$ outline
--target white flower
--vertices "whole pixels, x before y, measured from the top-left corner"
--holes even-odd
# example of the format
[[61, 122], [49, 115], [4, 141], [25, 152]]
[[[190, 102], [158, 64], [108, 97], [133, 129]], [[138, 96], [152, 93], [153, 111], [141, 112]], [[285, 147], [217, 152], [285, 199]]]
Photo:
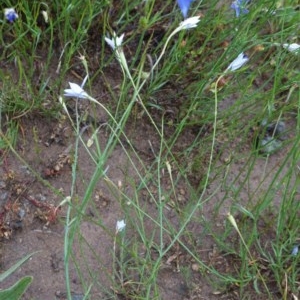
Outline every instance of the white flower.
[[236, 59], [229, 65], [225, 72], [230, 71], [234, 71], [242, 67], [249, 59], [243, 52], [241, 53], [240, 53]]
[[45, 23], [47, 23], [48, 25], [49, 21], [49, 17], [47, 11], [43, 10], [42, 9], [41, 13], [44, 19]]
[[291, 52], [298, 52], [300, 49], [300, 45], [296, 43], [288, 44], [286, 44], [286, 43], [282, 45], [283, 47], [284, 48]]
[[194, 16], [196, 17], [192, 17], [188, 18], [181, 22], [178, 28], [178, 30], [182, 30], [189, 29], [197, 27], [198, 22], [200, 21], [200, 17], [198, 16]]
[[124, 32], [120, 37], [117, 37], [115, 32], [114, 31], [113, 35], [112, 39], [111, 39], [107, 37], [105, 37], [105, 40], [110, 47], [114, 50], [122, 45], [123, 40], [124, 36]]
[[89, 97], [89, 96], [82, 88], [82, 87], [75, 83], [73, 83], [69, 82], [70, 88], [71, 89], [65, 89], [64, 92], [64, 96], [67, 97], [71, 97], [84, 99], [88, 99]]
[[291, 255], [293, 256], [297, 256], [297, 255], [299, 251], [299, 245], [295, 246], [294, 245]]
[[125, 220], [119, 220], [121, 221], [117, 221], [116, 228], [116, 232], [119, 232], [123, 230], [126, 226], [125, 222], [123, 221]]

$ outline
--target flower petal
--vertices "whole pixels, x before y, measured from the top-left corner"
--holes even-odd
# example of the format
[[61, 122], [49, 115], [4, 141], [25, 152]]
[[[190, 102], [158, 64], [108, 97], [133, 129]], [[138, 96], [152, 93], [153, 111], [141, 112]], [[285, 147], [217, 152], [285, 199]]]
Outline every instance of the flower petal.
[[189, 8], [191, 4], [191, 2], [194, 0], [177, 0], [177, 2], [179, 6], [184, 18], [186, 18], [188, 13]]
[[119, 37], [116, 36], [116, 46], [119, 47], [121, 46], [123, 41], [124, 35], [124, 33]]
[[226, 70], [227, 71], [234, 71], [242, 67], [249, 59], [243, 52], [241, 53], [240, 53], [236, 59], [230, 64]]
[[65, 89], [64, 92], [64, 96], [69, 97], [79, 98], [83, 99], [87, 99], [89, 97], [88, 95], [78, 84], [69, 82], [70, 88], [71, 89]]
[[250, 13], [249, 12], [249, 11], [245, 6], [248, 4], [249, 0], [236, 0], [232, 2], [231, 7], [231, 8], [235, 10], [236, 16], [237, 17], [239, 17], [241, 13], [244, 14]]
[[19, 17], [14, 8], [5, 8], [4, 11], [5, 18], [11, 23], [12, 23]]
[[189, 29], [196, 27], [197, 27], [198, 22], [200, 21], [200, 17], [198, 16], [194, 16], [196, 17], [191, 17], [181, 22], [178, 28], [178, 29], [182, 30]]
[[293, 247], [291, 255], [293, 256], [297, 256], [297, 255], [299, 251], [299, 245], [297, 245]]
[[116, 227], [116, 231], [119, 232], [123, 230], [126, 226], [126, 224], [124, 220], [119, 220], [121, 221], [117, 221]]
[[115, 47], [114, 41], [106, 37], [105, 36], [105, 40], [108, 45], [109, 45], [114, 51]]
[[124, 32], [120, 37], [116, 36], [116, 34], [114, 31], [113, 36], [111, 39], [107, 37], [105, 37], [105, 40], [110, 47], [114, 50], [118, 47], [121, 47], [123, 40], [124, 36]]
[[288, 44], [286, 43], [282, 45], [283, 47], [284, 48], [291, 52], [296, 52], [300, 51], [300, 45], [296, 43]]

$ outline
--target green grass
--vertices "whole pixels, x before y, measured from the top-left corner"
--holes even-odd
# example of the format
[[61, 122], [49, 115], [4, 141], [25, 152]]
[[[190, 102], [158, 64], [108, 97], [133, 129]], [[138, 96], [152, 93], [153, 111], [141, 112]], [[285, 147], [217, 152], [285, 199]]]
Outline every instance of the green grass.
[[[280, 45], [287, 43], [299, 43], [299, 23], [294, 1], [260, 1], [249, 4], [249, 13], [236, 18], [228, 5], [217, 5], [219, 1], [194, 1], [190, 15], [203, 14], [197, 28], [177, 32], [166, 45], [168, 38], [182, 20], [179, 10], [174, 1], [48, 1], [30, 5], [21, 0], [14, 4], [20, 18], [13, 24], [0, 21], [1, 58], [1, 123], [0, 150], [15, 149], [19, 138], [23, 120], [29, 116], [57, 119], [70, 112], [58, 100], [70, 81], [80, 84], [86, 75], [90, 76], [84, 88], [92, 98], [93, 111], [105, 111], [107, 118], [107, 140], [105, 146], [95, 137], [93, 151], [87, 144], [80, 131], [80, 118], [70, 118], [75, 136], [71, 192], [61, 197], [71, 196], [65, 222], [65, 273], [68, 299], [71, 299], [70, 269], [76, 270], [87, 299], [93, 299], [93, 291], [105, 291], [108, 300], [122, 294], [127, 299], [161, 299], [158, 276], [167, 259], [178, 249], [190, 260], [199, 265], [199, 272], [212, 286], [212, 290], [225, 293], [234, 288], [241, 299], [287, 299], [299, 294], [298, 256], [291, 256], [292, 248], [298, 244], [299, 154], [300, 54], [289, 52]], [[93, 196], [99, 179], [104, 181], [120, 207], [127, 225], [125, 231], [117, 232], [103, 224], [101, 214], [95, 209], [98, 222], [85, 217], [87, 208], [94, 205]], [[275, 165], [274, 155], [256, 147], [264, 137], [267, 129], [261, 125], [266, 119], [268, 124], [284, 121], [289, 131], [288, 138], [281, 141], [281, 159]], [[155, 157], [147, 163], [131, 142], [132, 130], [138, 130], [140, 122], [150, 126], [159, 147], [154, 149]], [[111, 265], [107, 266], [94, 245], [81, 234], [80, 229], [85, 221], [104, 230], [111, 247]], [[116, 183], [107, 170], [110, 155], [120, 146], [127, 157], [130, 171], [124, 175], [129, 191]], [[125, 32], [123, 49], [126, 60], [120, 63], [103, 38], [112, 35], [115, 30], [118, 36]], [[217, 245], [217, 252], [231, 267], [228, 271], [208, 262], [203, 256], [208, 240]], [[94, 167], [89, 178], [80, 173], [79, 149], [84, 146]], [[246, 52], [250, 59], [244, 67], [234, 72], [224, 74], [227, 67], [242, 52]], [[89, 264], [89, 255], [97, 261], [109, 284], [104, 287]], [[188, 201], [180, 203], [178, 187], [183, 184], [188, 194]], [[182, 275], [189, 281], [192, 273], [188, 263], [179, 267]], [[106, 95], [104, 99], [97, 98], [99, 81], [104, 83]], [[84, 182], [85, 194], [79, 199], [75, 187]], [[193, 132], [193, 139], [187, 145], [183, 139], [187, 132]], [[141, 200], [144, 194], [156, 209], [149, 212], [149, 204]], [[174, 210], [176, 222], [169, 218], [166, 210]], [[76, 261], [75, 246], [80, 248], [81, 261]], [[48, 12], [49, 23], [42, 18], [41, 10]], [[158, 64], [155, 64], [166, 44], [165, 52]], [[236, 222], [228, 220], [229, 212]], [[8, 8], [11, 1], [3, 1]], [[95, 136], [99, 129], [94, 127]]]
[[[0, 294], [1, 298], [4, 299], [8, 299], [15, 300], [20, 299], [20, 298], [25, 292], [28, 287], [32, 281], [33, 277], [31, 276], [27, 276], [22, 278], [12, 286], [6, 289], [1, 289]], [[10, 276], [19, 268], [29, 259], [33, 256], [34, 252], [33, 254], [26, 255], [25, 257], [21, 259], [12, 266], [7, 270], [1, 274], [0, 278], [0, 282], [5, 281], [6, 278]]]

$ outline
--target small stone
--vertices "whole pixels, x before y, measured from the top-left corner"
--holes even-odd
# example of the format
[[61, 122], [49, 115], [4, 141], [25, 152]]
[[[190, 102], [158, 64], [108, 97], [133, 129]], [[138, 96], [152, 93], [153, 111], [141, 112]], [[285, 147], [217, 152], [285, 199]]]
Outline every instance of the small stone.
[[0, 183], [0, 187], [1, 189], [6, 188], [6, 184], [4, 180], [3, 182], [1, 179]]
[[180, 194], [178, 197], [178, 201], [181, 202], [182, 202], [186, 199], [182, 196]]
[[200, 269], [200, 265], [196, 263], [193, 263], [191, 267], [193, 271], [198, 272]]
[[23, 224], [22, 220], [14, 220], [16, 221], [12, 221], [10, 225], [10, 228], [14, 230], [19, 230], [23, 228]]
[[284, 122], [283, 121], [279, 121], [279, 122], [268, 124], [266, 129], [269, 135], [277, 137], [281, 139], [285, 139], [283, 135], [286, 130], [286, 126]]
[[260, 142], [260, 152], [266, 154], [271, 154], [275, 152], [281, 148], [282, 148], [282, 142], [276, 139], [269, 136], [265, 136]]
[[0, 201], [4, 201], [7, 200], [8, 196], [8, 192], [4, 192], [0, 194]]
[[84, 295], [80, 294], [73, 294], [72, 296], [72, 300], [83, 300], [84, 299]]
[[36, 195], [36, 199], [40, 201], [46, 201], [46, 197], [42, 194], [41, 193]]
[[25, 217], [26, 213], [24, 209], [20, 208], [18, 214], [18, 215], [21, 220]]
[[59, 165], [55, 165], [53, 169], [58, 172], [59, 170], [60, 172], [60, 166]]
[[55, 296], [60, 298], [62, 294], [62, 292], [58, 290], [58, 291], [55, 292]]

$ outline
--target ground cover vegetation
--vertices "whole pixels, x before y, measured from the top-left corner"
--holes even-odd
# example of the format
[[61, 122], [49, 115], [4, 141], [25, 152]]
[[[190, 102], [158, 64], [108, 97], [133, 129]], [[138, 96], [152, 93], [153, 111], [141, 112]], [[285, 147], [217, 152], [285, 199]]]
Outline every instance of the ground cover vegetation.
[[[299, 261], [300, 139], [299, 92], [300, 76], [300, 2], [295, 0], [229, 1], [148, 0], [100, 1], [93, 0], [11, 1], [3, 0], [0, 37], [0, 145], [1, 165], [0, 190], [0, 299], [136, 299], [299, 299]], [[41, 260], [50, 258], [51, 272], [41, 269]]]

